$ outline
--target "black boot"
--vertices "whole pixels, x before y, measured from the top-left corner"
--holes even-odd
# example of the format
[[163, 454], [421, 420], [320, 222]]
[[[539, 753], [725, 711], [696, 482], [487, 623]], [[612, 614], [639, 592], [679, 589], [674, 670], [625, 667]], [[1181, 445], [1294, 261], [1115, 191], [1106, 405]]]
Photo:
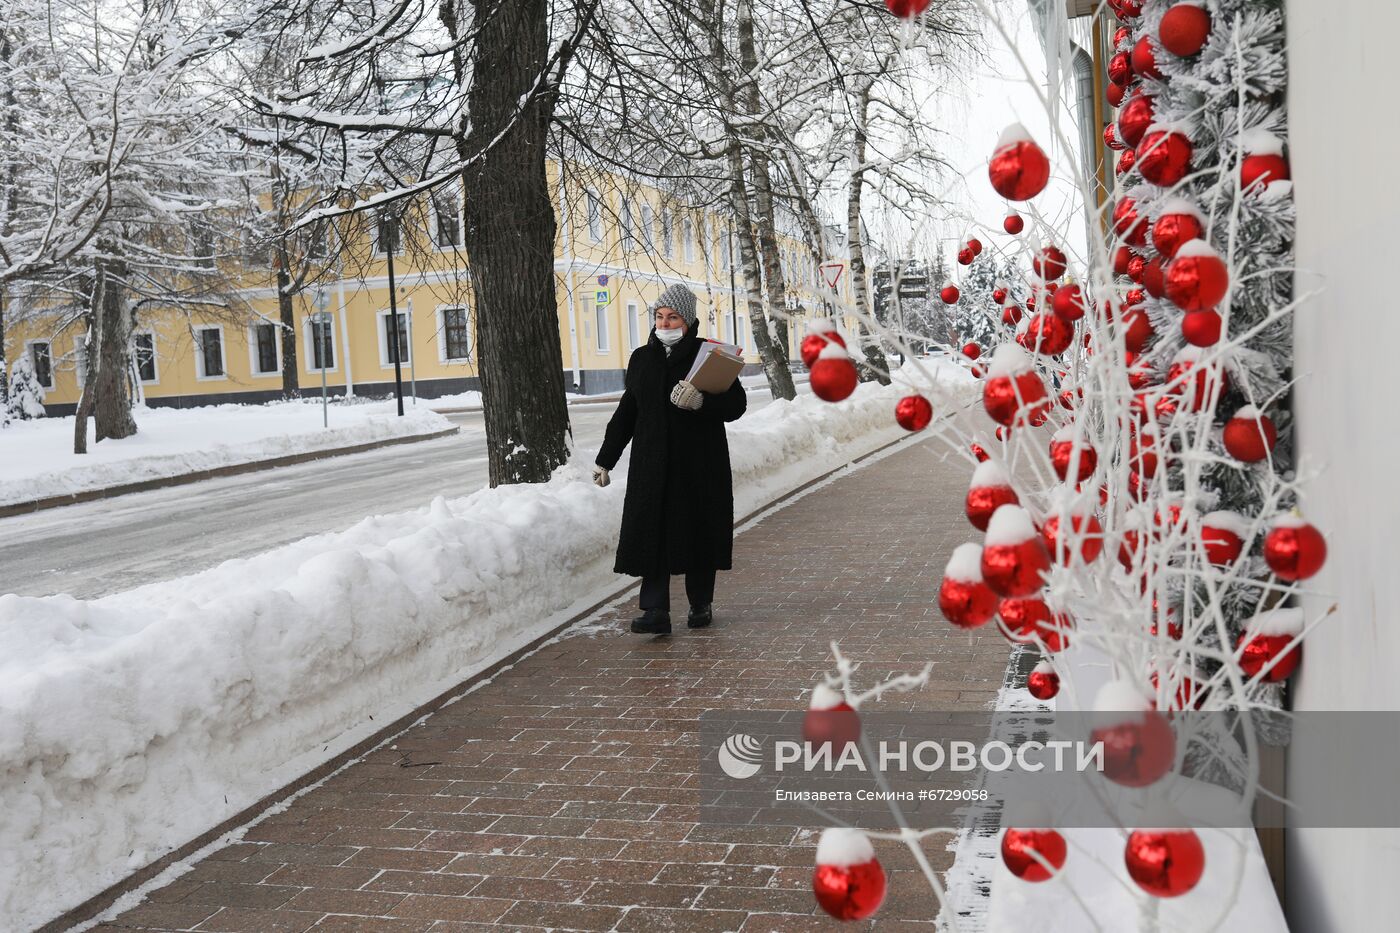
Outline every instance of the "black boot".
[[707, 604], [702, 607], [691, 607], [688, 616], [687, 625], [690, 629], [708, 627], [713, 622], [713, 613], [712, 604]]
[[663, 610], [647, 609], [642, 616], [632, 621], [631, 626], [631, 632], [639, 634], [650, 634], [655, 635], [670, 634], [672, 629], [669, 611]]

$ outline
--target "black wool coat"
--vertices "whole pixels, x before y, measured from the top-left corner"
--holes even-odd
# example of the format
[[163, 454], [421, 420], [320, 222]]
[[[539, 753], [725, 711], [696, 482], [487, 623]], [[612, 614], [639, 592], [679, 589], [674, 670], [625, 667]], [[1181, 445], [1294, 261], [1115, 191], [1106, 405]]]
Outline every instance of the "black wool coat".
[[674, 386], [688, 374], [702, 340], [691, 331], [674, 346], [669, 356], [653, 331], [647, 343], [633, 352], [626, 371], [623, 397], [608, 425], [596, 464], [613, 470], [629, 441], [632, 447], [615, 572], [635, 576], [651, 576], [706, 569], [727, 570], [732, 568], [733, 514], [732, 476], [724, 424], [743, 416], [748, 400], [738, 379], [725, 393], [704, 393], [703, 405], [695, 411], [681, 409], [669, 401]]

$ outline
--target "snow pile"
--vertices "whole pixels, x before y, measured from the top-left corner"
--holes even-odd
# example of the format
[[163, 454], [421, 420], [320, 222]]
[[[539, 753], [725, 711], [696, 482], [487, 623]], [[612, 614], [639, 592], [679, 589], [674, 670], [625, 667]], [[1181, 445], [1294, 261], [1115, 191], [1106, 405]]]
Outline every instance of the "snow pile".
[[329, 406], [329, 428], [323, 428], [321, 404], [308, 399], [257, 405], [221, 405], [184, 409], [139, 407], [134, 411], [139, 433], [129, 438], [95, 443], [91, 421], [87, 456], [72, 453], [74, 423], [71, 417], [15, 422], [0, 433], [0, 506], [280, 457], [449, 430], [453, 423], [425, 408], [406, 410], [404, 418], [397, 417], [392, 402]]
[[[622, 582], [611, 570], [626, 483], [597, 488], [588, 476], [590, 449], [544, 484], [498, 487], [412, 511], [368, 518], [344, 532], [314, 536], [250, 559], [230, 561], [201, 573], [89, 601], [67, 597], [0, 596], [0, 814], [5, 813], [4, 847], [0, 851], [0, 929], [26, 929], [39, 925], [189, 840], [598, 601]], [[738, 516], [904, 431], [893, 426], [893, 404], [908, 388], [869, 385], [838, 406], [805, 395], [795, 402], [777, 402], [730, 426]], [[955, 368], [938, 399], [975, 395], [976, 385]]]

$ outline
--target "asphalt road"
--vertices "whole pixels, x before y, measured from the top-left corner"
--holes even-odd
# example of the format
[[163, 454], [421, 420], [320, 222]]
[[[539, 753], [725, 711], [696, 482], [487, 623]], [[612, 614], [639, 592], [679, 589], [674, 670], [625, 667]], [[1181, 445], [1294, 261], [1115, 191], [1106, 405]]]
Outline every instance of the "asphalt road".
[[[63, 593], [90, 598], [207, 569], [229, 559], [247, 557], [313, 534], [342, 530], [369, 516], [423, 507], [438, 495], [464, 496], [488, 485], [484, 424], [480, 412], [447, 415], [462, 428], [455, 436], [164, 489], [122, 496], [0, 519], [0, 592], [37, 596]], [[616, 402], [570, 406], [576, 447], [596, 449]], [[751, 409], [770, 401], [766, 388], [749, 388]]]

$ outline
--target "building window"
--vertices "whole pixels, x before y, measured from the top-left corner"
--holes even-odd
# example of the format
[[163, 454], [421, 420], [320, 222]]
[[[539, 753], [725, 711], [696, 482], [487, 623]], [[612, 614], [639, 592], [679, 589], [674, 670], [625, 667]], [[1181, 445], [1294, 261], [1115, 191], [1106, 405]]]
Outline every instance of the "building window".
[[277, 341], [277, 325], [264, 323], [253, 326], [253, 358], [255, 375], [275, 374], [279, 369], [279, 357]]
[[211, 270], [215, 268], [215, 238], [213, 229], [204, 223], [195, 223], [191, 230], [190, 239], [192, 252], [195, 258], [196, 266], [203, 270]]
[[407, 313], [400, 311], [397, 315], [397, 340], [395, 340], [394, 315], [389, 311], [383, 311], [381, 315], [381, 357], [382, 365], [391, 366], [398, 362], [406, 365], [411, 359], [411, 349], [408, 338], [408, 330]]
[[333, 321], [325, 321], [319, 322], [308, 319], [308, 336], [312, 351], [312, 364], [309, 371], [333, 370], [335, 366]]
[[663, 210], [660, 219], [661, 226], [660, 230], [662, 255], [666, 258], [672, 258], [674, 251], [674, 233], [673, 216], [669, 210]]
[[195, 332], [197, 351], [197, 374], [199, 378], [206, 379], [224, 378], [226, 372], [224, 363], [222, 329], [218, 327], [198, 328]]
[[683, 258], [686, 263], [695, 263], [695, 234], [694, 225], [692, 219], [688, 217], [683, 219], [682, 226], [683, 248]]
[[632, 205], [630, 199], [624, 197], [621, 201], [621, 208], [619, 221], [620, 225], [620, 244], [623, 252], [629, 252], [635, 249], [637, 244], [633, 224]]
[[445, 193], [433, 195], [434, 239], [435, 245], [440, 249], [448, 249], [460, 247], [462, 243], [462, 229], [460, 203], [455, 196]]
[[382, 212], [376, 217], [375, 240], [374, 250], [376, 254], [385, 255], [390, 251], [398, 255], [402, 250], [402, 245], [400, 237], [400, 224], [396, 215], [386, 212]]
[[590, 240], [595, 243], [601, 243], [604, 237], [603, 214], [602, 200], [596, 191], [589, 189], [586, 196], [587, 221]]
[[737, 335], [735, 343], [746, 353], [748, 352], [749, 340], [748, 341], [749, 333], [746, 316], [738, 314], [736, 324]]
[[595, 325], [596, 347], [599, 352], [606, 352], [609, 348], [609, 342], [607, 310], [608, 304], [595, 304]]
[[41, 386], [46, 389], [53, 389], [53, 369], [50, 343], [46, 341], [34, 341], [28, 344], [31, 362], [35, 377]]
[[443, 357], [445, 361], [462, 361], [468, 359], [469, 351], [469, 334], [466, 308], [450, 307], [442, 310], [441, 315]]
[[650, 204], [642, 203], [640, 216], [641, 220], [642, 242], [644, 247], [649, 254], [655, 254], [655, 221], [654, 210]]
[[640, 312], [636, 302], [628, 302], [626, 306], [628, 326], [628, 349], [636, 349], [640, 343]]
[[135, 333], [132, 339], [136, 367], [139, 380], [143, 383], [157, 383], [157, 369], [154, 337], [152, 333]]
[[721, 242], [720, 265], [721, 271], [728, 271], [730, 267], [733, 254], [733, 237], [727, 230], [722, 238]]

